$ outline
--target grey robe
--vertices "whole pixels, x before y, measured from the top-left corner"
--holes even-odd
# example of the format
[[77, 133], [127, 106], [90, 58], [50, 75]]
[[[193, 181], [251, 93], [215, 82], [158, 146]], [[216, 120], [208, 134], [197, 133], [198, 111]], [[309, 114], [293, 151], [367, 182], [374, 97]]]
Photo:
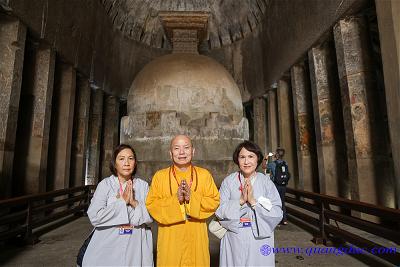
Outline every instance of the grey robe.
[[[220, 266], [275, 266], [274, 254], [269, 249], [274, 247], [274, 229], [280, 223], [282, 216], [281, 200], [275, 185], [263, 173], [257, 173], [253, 186], [254, 198], [257, 200], [262, 197], [269, 199], [272, 205], [269, 211], [258, 202], [253, 210], [247, 203], [240, 207], [240, 184], [237, 171], [224, 179], [220, 188], [220, 205], [215, 215], [220, 219], [221, 225], [228, 230], [221, 241], [220, 248]], [[251, 227], [241, 228], [239, 222], [241, 217], [246, 218], [251, 218]], [[243, 177], [241, 174], [242, 184], [244, 185]]]
[[[113, 176], [104, 179], [99, 183], [92, 199], [87, 213], [90, 220], [95, 229], [95, 231], [84, 256], [82, 266], [153, 266], [153, 255], [152, 234], [150, 229], [145, 225], [153, 222], [145, 206], [145, 201], [149, 188], [148, 183], [138, 178], [134, 179], [135, 197], [139, 204], [135, 209], [126, 205], [125, 201], [121, 198], [116, 197], [120, 189], [118, 178]], [[131, 235], [120, 235], [118, 225], [130, 224], [134, 227]]]

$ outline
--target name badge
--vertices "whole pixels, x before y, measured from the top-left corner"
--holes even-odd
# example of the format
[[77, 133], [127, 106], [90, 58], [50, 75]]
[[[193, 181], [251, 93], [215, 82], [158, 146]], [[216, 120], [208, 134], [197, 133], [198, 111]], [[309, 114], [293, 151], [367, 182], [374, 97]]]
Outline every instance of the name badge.
[[249, 218], [240, 218], [240, 223], [239, 223], [240, 225], [239, 226], [240, 228], [244, 228], [251, 227], [251, 219]]
[[133, 227], [129, 225], [122, 225], [124, 226], [120, 226], [119, 229], [119, 235], [131, 235], [133, 231]]

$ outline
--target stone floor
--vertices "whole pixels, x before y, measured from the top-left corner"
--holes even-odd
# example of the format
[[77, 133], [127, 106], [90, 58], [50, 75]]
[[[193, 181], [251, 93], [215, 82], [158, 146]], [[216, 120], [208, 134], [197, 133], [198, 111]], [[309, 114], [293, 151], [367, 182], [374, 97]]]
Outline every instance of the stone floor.
[[[0, 266], [77, 266], [75, 265], [77, 251], [85, 238], [90, 231], [91, 227], [87, 217], [82, 217], [70, 223], [45, 234], [40, 237], [40, 242], [33, 246], [17, 247], [6, 247], [0, 250]], [[315, 254], [309, 255], [309, 249], [319, 247], [325, 249], [328, 247], [322, 246], [316, 246], [311, 242], [312, 236], [290, 222], [288, 225], [278, 227], [275, 232], [275, 247], [284, 248], [289, 248], [293, 251], [290, 253], [280, 253], [276, 254], [276, 266], [319, 266], [370, 266], [351, 256], [347, 255], [337, 256], [333, 254]], [[210, 249], [212, 266], [218, 266], [219, 240], [211, 236], [210, 241]], [[294, 248], [303, 250], [303, 252], [293, 252]]]

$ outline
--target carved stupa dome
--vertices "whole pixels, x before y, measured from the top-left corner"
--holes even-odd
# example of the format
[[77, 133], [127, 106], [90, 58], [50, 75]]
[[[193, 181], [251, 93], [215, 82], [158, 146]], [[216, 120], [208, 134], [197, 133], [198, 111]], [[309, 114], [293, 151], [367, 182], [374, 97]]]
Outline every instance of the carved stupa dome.
[[216, 113], [222, 116], [230, 118], [235, 125], [243, 118], [243, 110], [240, 91], [234, 80], [228, 71], [220, 64], [211, 58], [202, 55], [178, 53], [166, 55], [156, 59], [145, 66], [137, 76], [134, 81], [130, 89], [128, 97], [128, 114], [142, 114], [154, 112], [161, 112], [175, 111], [193, 118], [205, 116], [205, 114]]

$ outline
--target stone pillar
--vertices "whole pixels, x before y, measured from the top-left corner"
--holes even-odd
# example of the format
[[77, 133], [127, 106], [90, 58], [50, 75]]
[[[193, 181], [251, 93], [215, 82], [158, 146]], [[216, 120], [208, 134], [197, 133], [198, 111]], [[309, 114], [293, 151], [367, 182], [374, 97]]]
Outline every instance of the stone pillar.
[[99, 177], [100, 173], [100, 147], [102, 127], [103, 105], [103, 92], [101, 89], [92, 90], [91, 96], [91, 100], [89, 120], [89, 129], [88, 152], [87, 165], [86, 176], [86, 180], [85, 184], [96, 184], [100, 181], [102, 177]]
[[293, 93], [294, 117], [295, 130], [296, 134], [298, 168], [299, 174], [299, 188], [309, 191], [316, 192], [318, 191], [318, 181], [316, 175], [315, 165], [314, 142], [312, 104], [309, 80], [308, 71], [304, 63], [294, 65], [291, 69], [291, 78]]
[[119, 144], [119, 103], [118, 98], [112, 96], [108, 96], [105, 98], [104, 109], [104, 116], [103, 127], [101, 159], [101, 178], [107, 177], [111, 175], [109, 168], [109, 164], [112, 157], [112, 153], [114, 148]]
[[46, 185], [48, 154], [52, 103], [55, 68], [55, 52], [49, 47], [45, 45], [41, 45], [38, 47], [32, 47], [32, 49], [27, 49], [26, 53], [24, 69], [23, 88], [21, 95], [21, 104], [17, 135], [19, 141], [16, 146], [15, 164], [14, 175], [18, 180], [13, 184], [17, 184], [15, 189], [19, 195], [34, 194], [41, 193], [46, 191]]
[[48, 165], [50, 170], [49, 177], [53, 180], [49, 182], [48, 186], [50, 190], [69, 188], [72, 139], [73, 121], [75, 100], [76, 84], [76, 73], [73, 67], [61, 62], [56, 62], [56, 73], [53, 97], [54, 97], [53, 103], [51, 133], [51, 151], [49, 151], [49, 157], [51, 160]]
[[297, 160], [297, 153], [296, 146], [294, 129], [293, 110], [292, 98], [290, 86], [289, 81], [282, 79], [277, 82], [277, 105], [278, 109], [279, 141], [278, 146], [285, 149], [285, 156], [284, 158], [288, 165], [289, 171], [292, 177], [289, 182], [289, 187], [295, 188], [299, 188], [298, 186], [299, 182], [298, 177]]
[[319, 189], [320, 193], [334, 196], [339, 196], [348, 197], [347, 193], [349, 192], [347, 177], [347, 166], [345, 145], [342, 115], [336, 111], [342, 110], [340, 102], [340, 90], [338, 82], [336, 60], [333, 46], [331, 42], [327, 41], [319, 46], [313, 47], [308, 53], [312, 93], [312, 102], [315, 126], [316, 141], [318, 161], [319, 181]]
[[74, 119], [73, 138], [73, 142], [71, 156], [71, 177], [70, 186], [75, 187], [85, 185], [86, 162], [87, 158], [86, 157], [88, 145], [88, 129], [89, 117], [90, 101], [91, 91], [90, 87], [89, 82], [86, 78], [82, 77], [78, 77], [77, 82], [76, 103]]
[[265, 99], [262, 97], [258, 97], [260, 98], [255, 98], [253, 102], [254, 122], [254, 140], [260, 147], [265, 154], [266, 150], [266, 108]]
[[0, 200], [11, 196], [13, 162], [14, 156], [15, 143], [21, 87], [26, 33], [27, 29], [20, 21], [6, 18], [6, 15], [0, 15], [0, 174]]
[[400, 89], [400, 15], [400, 1], [396, 0], [387, 0], [385, 1], [375, 1], [377, 14], [380, 40], [383, 66], [385, 88], [386, 102], [392, 155], [394, 166], [394, 183], [396, 190], [395, 202], [398, 209], [400, 206], [400, 122]]
[[278, 130], [277, 111], [276, 92], [276, 88], [274, 87], [268, 91], [268, 138], [268, 151], [275, 151], [278, 146]]
[[[386, 164], [384, 154], [387, 148], [384, 143], [386, 133], [379, 132], [385, 127], [381, 123], [385, 123], [375, 109], [377, 99], [374, 67], [371, 60], [367, 22], [363, 17], [349, 17], [338, 22], [334, 27], [334, 34], [341, 90], [346, 140], [349, 175], [351, 186], [351, 195], [352, 199], [374, 204], [378, 204], [378, 198], [386, 196], [377, 196], [382, 186], [383, 187], [391, 185], [391, 171]], [[391, 192], [385, 192], [386, 195]]]

